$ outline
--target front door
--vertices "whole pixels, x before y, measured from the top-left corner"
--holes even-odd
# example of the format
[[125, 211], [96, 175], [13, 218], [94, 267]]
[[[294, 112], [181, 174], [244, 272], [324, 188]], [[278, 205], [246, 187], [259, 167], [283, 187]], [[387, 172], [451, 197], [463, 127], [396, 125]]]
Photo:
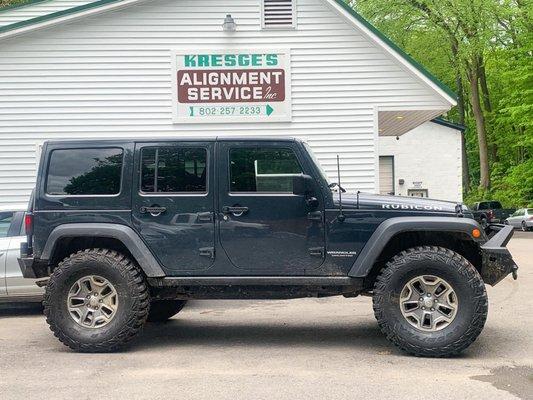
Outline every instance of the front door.
[[132, 217], [134, 226], [148, 246], [159, 260], [168, 276], [193, 274], [208, 268], [214, 263], [214, 240], [215, 236], [214, 221], [213, 159], [214, 143], [206, 142], [199, 143], [191, 142], [162, 142], [149, 144], [137, 143], [135, 150], [135, 172]]
[[295, 175], [311, 173], [299, 154], [299, 148], [295, 143], [255, 142], [245, 141], [241, 142], [221, 141], [218, 146], [219, 178], [219, 203], [220, 237], [221, 244], [233, 265], [252, 274], [263, 275], [301, 275], [319, 267], [324, 259], [325, 236], [321, 217], [324, 205], [320, 197], [318, 205], [310, 205], [307, 197], [292, 194], [292, 180]]

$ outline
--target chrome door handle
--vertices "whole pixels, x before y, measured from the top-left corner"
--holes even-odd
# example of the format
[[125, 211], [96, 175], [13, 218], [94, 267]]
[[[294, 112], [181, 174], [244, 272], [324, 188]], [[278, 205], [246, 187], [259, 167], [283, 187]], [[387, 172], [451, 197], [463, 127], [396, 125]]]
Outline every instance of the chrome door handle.
[[223, 207], [222, 208], [222, 212], [225, 214], [231, 214], [236, 217], [239, 217], [245, 214], [249, 211], [249, 207], [233, 206], [225, 206]]
[[145, 206], [140, 207], [140, 213], [143, 214], [149, 213], [150, 215], [155, 217], [160, 215], [165, 212], [166, 212], [166, 207], [154, 206], [149, 207]]

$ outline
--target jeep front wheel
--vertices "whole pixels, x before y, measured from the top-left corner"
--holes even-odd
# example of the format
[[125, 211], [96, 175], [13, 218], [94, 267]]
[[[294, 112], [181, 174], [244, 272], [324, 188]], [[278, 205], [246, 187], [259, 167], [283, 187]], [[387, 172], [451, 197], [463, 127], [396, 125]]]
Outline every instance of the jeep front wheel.
[[156, 300], [158, 301], [153, 301], [150, 307], [150, 311], [148, 317], [148, 322], [164, 322], [171, 318], [182, 310], [186, 303], [186, 300]]
[[105, 249], [87, 249], [71, 255], [60, 263], [51, 276], [47, 285], [43, 304], [47, 322], [56, 337], [71, 349], [82, 352], [108, 352], [117, 350], [125, 345], [139, 333], [148, 316], [150, 304], [148, 290], [142, 273], [137, 265], [127, 257], [114, 251]]
[[470, 262], [460, 255], [448, 249], [426, 246], [414, 248], [401, 252], [389, 262], [377, 279], [374, 288], [373, 302], [375, 315], [379, 325], [386, 337], [401, 349], [413, 355], [432, 357], [443, 357], [457, 354], [468, 347], [481, 333], [487, 316], [488, 302], [484, 284], [478, 272]]

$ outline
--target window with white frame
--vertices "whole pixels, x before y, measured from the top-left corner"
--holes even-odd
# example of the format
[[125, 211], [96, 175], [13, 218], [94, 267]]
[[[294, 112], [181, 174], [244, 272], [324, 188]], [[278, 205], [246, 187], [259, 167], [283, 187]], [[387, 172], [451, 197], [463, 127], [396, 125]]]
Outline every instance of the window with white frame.
[[262, 4], [262, 29], [291, 29], [296, 28], [296, 0], [261, 0]]

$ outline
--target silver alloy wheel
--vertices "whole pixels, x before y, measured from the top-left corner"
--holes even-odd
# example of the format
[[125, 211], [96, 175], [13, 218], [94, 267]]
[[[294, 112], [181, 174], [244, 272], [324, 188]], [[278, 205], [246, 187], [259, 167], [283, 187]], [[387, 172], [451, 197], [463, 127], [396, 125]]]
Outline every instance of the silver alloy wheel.
[[458, 299], [451, 285], [443, 279], [432, 275], [422, 275], [414, 278], [407, 282], [402, 290], [400, 297], [400, 308], [403, 316], [411, 325], [420, 330], [428, 332], [434, 332], [446, 328], [454, 319], [458, 310]]
[[69, 292], [67, 300], [67, 305], [69, 313], [75, 322], [83, 327], [90, 328], [100, 328], [108, 324], [114, 317], [118, 308], [118, 294], [114, 287], [109, 281], [102, 277], [94, 275], [90, 275], [80, 279], [73, 284]]

